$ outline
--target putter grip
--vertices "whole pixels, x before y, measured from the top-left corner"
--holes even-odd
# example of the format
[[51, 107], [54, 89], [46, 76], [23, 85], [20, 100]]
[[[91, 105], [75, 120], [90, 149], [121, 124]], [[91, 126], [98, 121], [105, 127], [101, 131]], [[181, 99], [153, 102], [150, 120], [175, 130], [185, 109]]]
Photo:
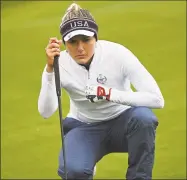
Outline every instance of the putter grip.
[[57, 96], [61, 96], [61, 93], [60, 80], [59, 65], [58, 58], [59, 60], [59, 56], [55, 56], [54, 59], [53, 67], [54, 67], [55, 78], [56, 90]]

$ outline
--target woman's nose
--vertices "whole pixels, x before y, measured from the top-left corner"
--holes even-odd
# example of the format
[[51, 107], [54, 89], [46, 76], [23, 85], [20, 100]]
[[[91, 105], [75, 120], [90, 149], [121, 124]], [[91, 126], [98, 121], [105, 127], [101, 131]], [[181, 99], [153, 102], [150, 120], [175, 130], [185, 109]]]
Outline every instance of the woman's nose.
[[82, 41], [79, 41], [78, 43], [78, 47], [77, 48], [79, 52], [82, 52], [84, 49], [84, 45]]

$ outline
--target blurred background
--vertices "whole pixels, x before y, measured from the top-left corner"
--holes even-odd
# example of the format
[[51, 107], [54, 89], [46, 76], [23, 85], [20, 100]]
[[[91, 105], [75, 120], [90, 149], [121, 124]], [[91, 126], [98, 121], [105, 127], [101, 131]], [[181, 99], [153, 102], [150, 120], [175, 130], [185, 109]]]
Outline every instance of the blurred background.
[[[63, 14], [72, 1], [25, 1], [2, 1], [1, 4], [1, 179], [11, 179], [15, 178], [20, 179], [60, 179], [57, 174], [58, 158], [61, 142], [58, 111], [49, 119], [45, 120], [39, 115], [37, 107], [38, 97], [41, 85], [41, 76], [46, 62], [45, 51], [46, 46], [50, 37], [56, 37], [60, 38], [59, 27]], [[160, 110], [154, 110], [160, 122], [157, 132], [155, 165], [154, 166], [153, 179], [186, 179], [186, 1], [89, 1], [75, 1], [92, 12], [99, 26], [99, 39], [103, 39], [119, 43], [130, 49], [139, 59], [155, 78], [162, 92], [165, 99], [165, 108]], [[97, 174], [95, 178], [117, 179], [124, 178], [126, 172], [128, 155], [115, 153], [105, 156], [97, 165]], [[65, 117], [69, 109], [69, 103], [67, 95], [63, 92], [63, 116]]]

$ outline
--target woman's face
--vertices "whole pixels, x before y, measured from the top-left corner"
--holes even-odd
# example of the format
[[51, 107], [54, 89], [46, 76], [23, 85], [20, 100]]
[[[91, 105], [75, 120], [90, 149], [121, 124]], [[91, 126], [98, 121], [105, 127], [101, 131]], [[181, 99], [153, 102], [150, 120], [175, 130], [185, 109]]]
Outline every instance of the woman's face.
[[71, 39], [66, 42], [65, 41], [66, 49], [72, 58], [79, 64], [87, 64], [90, 60], [94, 54], [95, 50], [95, 48], [96, 40], [94, 36], [92, 37], [90, 37], [82, 35], [78, 35], [71, 38]]

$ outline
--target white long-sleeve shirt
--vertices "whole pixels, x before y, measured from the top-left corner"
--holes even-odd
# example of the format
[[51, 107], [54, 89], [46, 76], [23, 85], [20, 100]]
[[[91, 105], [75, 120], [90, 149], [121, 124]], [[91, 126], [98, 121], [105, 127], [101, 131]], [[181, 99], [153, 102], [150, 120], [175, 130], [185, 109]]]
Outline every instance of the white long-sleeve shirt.
[[[75, 62], [65, 50], [61, 52], [59, 60], [59, 67], [61, 83], [61, 87], [65, 89], [69, 96], [70, 100], [70, 109], [67, 116], [81, 121], [91, 123], [89, 122], [105, 121], [116, 117], [124, 111], [132, 106], [142, 106], [152, 108], [163, 108], [164, 104], [164, 99], [156, 82], [152, 76], [140, 62], [132, 52], [120, 44], [102, 40], [98, 40], [96, 46], [95, 52], [89, 71], [84, 67]], [[48, 118], [57, 110], [58, 106], [55, 83], [54, 73], [48, 73], [45, 66], [42, 76], [42, 84], [38, 102], [38, 109], [40, 113], [44, 118]], [[112, 88], [110, 102], [106, 101], [95, 103], [91, 103], [86, 99], [85, 88], [87, 84], [103, 85], [107, 87]], [[131, 83], [137, 91], [133, 92], [131, 88]]]

